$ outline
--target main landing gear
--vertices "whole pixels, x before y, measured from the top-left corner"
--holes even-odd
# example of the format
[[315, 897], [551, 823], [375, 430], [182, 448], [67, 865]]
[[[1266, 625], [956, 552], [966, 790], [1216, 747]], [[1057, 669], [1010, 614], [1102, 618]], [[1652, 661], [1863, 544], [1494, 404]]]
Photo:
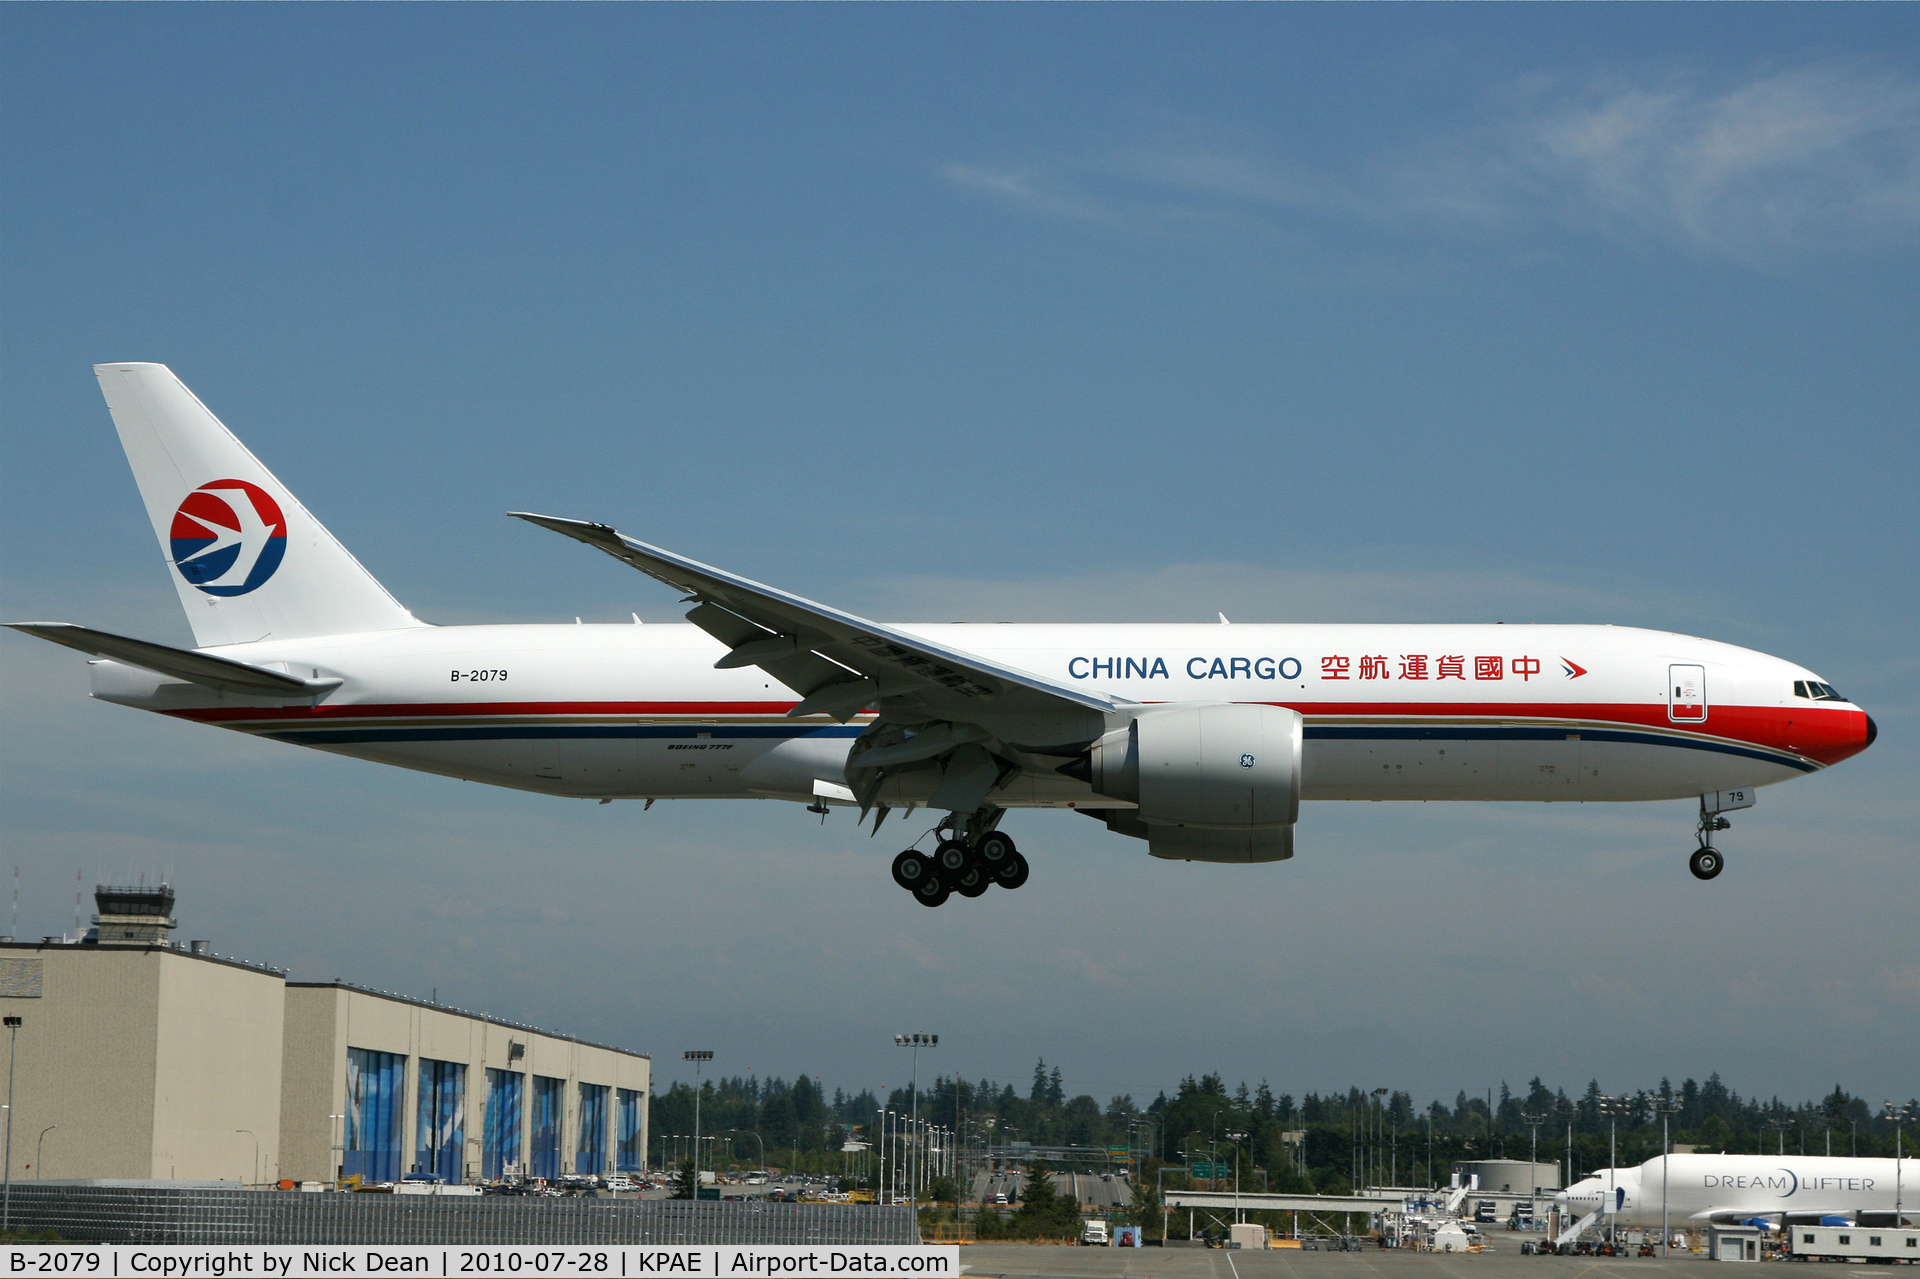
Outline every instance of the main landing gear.
[[892, 863], [892, 879], [924, 906], [939, 907], [954, 893], [970, 898], [979, 897], [995, 884], [1007, 889], [1016, 889], [1026, 882], [1029, 870], [1027, 861], [1006, 833], [990, 831], [970, 841], [956, 838], [942, 838], [931, 857], [911, 848], [900, 853]]
[[1698, 846], [1689, 859], [1689, 868], [1694, 877], [1703, 881], [1711, 880], [1721, 873], [1725, 864], [1724, 854], [1712, 844], [1712, 834], [1730, 829], [1730, 821], [1726, 817], [1705, 812], [1703, 808], [1697, 827]]

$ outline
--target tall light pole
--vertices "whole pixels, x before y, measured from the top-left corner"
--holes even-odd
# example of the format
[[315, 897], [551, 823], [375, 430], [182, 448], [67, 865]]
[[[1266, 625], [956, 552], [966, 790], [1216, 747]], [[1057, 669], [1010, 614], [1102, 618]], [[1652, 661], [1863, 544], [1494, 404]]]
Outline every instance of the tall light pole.
[[1398, 1153], [1399, 1131], [1399, 1115], [1396, 1107], [1397, 1095], [1390, 1092], [1382, 1103], [1382, 1112], [1386, 1130], [1388, 1168], [1387, 1185], [1399, 1185]]
[[1378, 1130], [1381, 1125], [1382, 1111], [1383, 1104], [1381, 1100], [1389, 1091], [1385, 1088], [1376, 1088], [1372, 1091], [1374, 1111], [1373, 1117], [1372, 1153], [1370, 1178], [1377, 1184], [1378, 1180]]
[[[1210, 1124], [1209, 1135], [1209, 1158], [1216, 1166], [1211, 1170], [1217, 1174], [1217, 1159], [1216, 1142], [1217, 1122], [1221, 1114], [1239, 1114], [1230, 1107], [1226, 1112], [1215, 1111]], [[1212, 1180], [1218, 1180], [1216, 1175]]]
[[749, 1135], [753, 1135], [760, 1144], [760, 1171], [765, 1171], [766, 1166], [764, 1140], [756, 1130], [736, 1130], [728, 1130], [730, 1135], [736, 1135], [744, 1131]]
[[1568, 1112], [1566, 1131], [1566, 1165], [1562, 1175], [1564, 1180], [1569, 1187], [1573, 1184], [1575, 1177], [1573, 1155], [1573, 1109]]
[[910, 1204], [917, 1218], [918, 1175], [920, 1168], [919, 1143], [919, 1122], [917, 1116], [918, 1091], [917, 1084], [917, 1059], [920, 1048], [936, 1046], [940, 1040], [937, 1034], [912, 1033], [894, 1035], [895, 1045], [913, 1050], [910, 1128], [913, 1140], [908, 1149], [908, 1180]]
[[17, 1034], [23, 1023], [22, 1016], [13, 1015], [4, 1017], [4, 1027], [8, 1030], [10, 1039], [7, 1111], [4, 1154], [5, 1164], [4, 1190], [0, 1192], [0, 1235], [10, 1230], [10, 1201], [12, 1164], [11, 1155], [11, 1141], [13, 1122], [15, 1064], [17, 1053]]
[[1533, 1224], [1533, 1220], [1538, 1211], [1537, 1162], [1537, 1141], [1538, 1127], [1547, 1119], [1544, 1112], [1535, 1113], [1522, 1110], [1519, 1118], [1530, 1127], [1530, 1188], [1529, 1225]]
[[695, 1103], [695, 1128], [693, 1146], [694, 1177], [689, 1197], [697, 1203], [699, 1198], [700, 1181], [699, 1154], [700, 1113], [702, 1088], [701, 1081], [701, 1069], [703, 1064], [712, 1060], [714, 1055], [713, 1050], [688, 1050], [683, 1053], [683, 1060], [694, 1063], [696, 1072]]
[[254, 1175], [252, 1184], [256, 1186], [260, 1184], [259, 1171], [260, 1157], [258, 1136], [250, 1130], [235, 1130], [237, 1134], [249, 1135], [253, 1139], [254, 1157]]
[[1670, 1151], [1669, 1122], [1671, 1115], [1680, 1111], [1682, 1107], [1676, 1099], [1670, 1096], [1657, 1099], [1654, 1103], [1654, 1108], [1662, 1116], [1662, 1258], [1669, 1256], [1671, 1240], [1668, 1205], [1668, 1159]]
[[1617, 1161], [1617, 1120], [1627, 1109], [1629, 1104], [1625, 1098], [1602, 1095], [1599, 1099], [1599, 1107], [1609, 1120], [1609, 1187], [1606, 1205], [1607, 1217], [1607, 1241], [1612, 1245], [1615, 1241]]
[[1896, 1130], [1896, 1198], [1895, 1207], [1896, 1229], [1904, 1226], [1903, 1205], [1903, 1125], [1913, 1117], [1911, 1104], [1904, 1104], [1897, 1107], [1889, 1100], [1883, 1099], [1883, 1117], [1894, 1123]]
[[44, 1139], [46, 1133], [55, 1129], [60, 1125], [52, 1124], [41, 1130], [36, 1145], [36, 1158], [35, 1162], [36, 1180], [43, 1179], [43, 1161]]
[[1243, 1132], [1228, 1131], [1225, 1135], [1233, 1145], [1235, 1152], [1234, 1194], [1234, 1210], [1236, 1223], [1243, 1220], [1240, 1209], [1239, 1194], [1240, 1172], [1239, 1166], [1240, 1144], [1245, 1138], [1247, 1134]]

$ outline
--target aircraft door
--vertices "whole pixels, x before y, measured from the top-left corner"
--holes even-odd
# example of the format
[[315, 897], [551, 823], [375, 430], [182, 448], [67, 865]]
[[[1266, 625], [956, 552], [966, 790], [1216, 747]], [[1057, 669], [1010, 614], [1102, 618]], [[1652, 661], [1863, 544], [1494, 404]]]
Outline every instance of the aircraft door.
[[1699, 665], [1670, 664], [1668, 687], [1669, 717], [1671, 721], [1683, 723], [1701, 723], [1706, 721], [1708, 714], [1704, 667]]

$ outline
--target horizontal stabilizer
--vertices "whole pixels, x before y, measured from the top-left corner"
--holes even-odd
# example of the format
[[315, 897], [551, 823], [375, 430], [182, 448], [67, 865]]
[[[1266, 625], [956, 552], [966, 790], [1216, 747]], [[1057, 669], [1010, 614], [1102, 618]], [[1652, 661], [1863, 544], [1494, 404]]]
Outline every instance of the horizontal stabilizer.
[[44, 622], [6, 624], [11, 628], [90, 655], [103, 656], [221, 692], [278, 697], [307, 697], [336, 688], [343, 682], [337, 678], [305, 680], [276, 671], [216, 656], [103, 632], [67, 623]]

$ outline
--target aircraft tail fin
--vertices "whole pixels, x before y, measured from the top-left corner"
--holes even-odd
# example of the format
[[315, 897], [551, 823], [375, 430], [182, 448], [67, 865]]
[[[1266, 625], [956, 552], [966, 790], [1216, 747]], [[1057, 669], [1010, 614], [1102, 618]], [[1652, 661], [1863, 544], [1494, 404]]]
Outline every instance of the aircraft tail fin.
[[199, 647], [422, 626], [163, 364], [114, 362], [94, 369]]

